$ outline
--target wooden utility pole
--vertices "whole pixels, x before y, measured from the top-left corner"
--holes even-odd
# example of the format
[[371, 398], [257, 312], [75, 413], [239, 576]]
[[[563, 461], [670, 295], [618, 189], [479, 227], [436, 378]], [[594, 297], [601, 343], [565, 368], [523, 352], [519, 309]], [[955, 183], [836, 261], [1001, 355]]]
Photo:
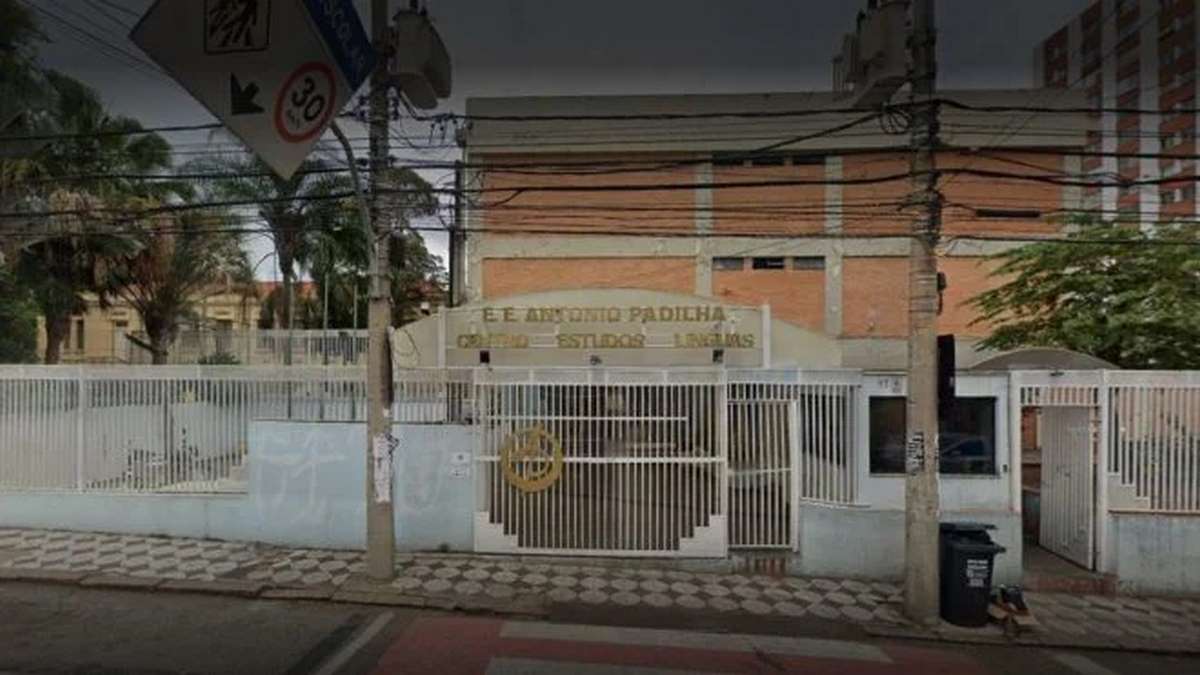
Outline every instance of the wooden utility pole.
[[907, 617], [919, 623], [936, 623], [939, 615], [939, 529], [937, 341], [938, 279], [936, 250], [941, 228], [941, 196], [937, 189], [936, 152], [939, 131], [936, 92], [936, 40], [934, 0], [911, 0], [911, 27], [909, 37], [912, 70], [911, 89], [912, 130], [911, 134], [913, 189], [910, 201], [920, 212], [913, 221], [909, 260], [909, 325], [908, 422], [906, 467], [905, 570], [904, 600]]
[[369, 220], [371, 227], [369, 309], [368, 313], [367, 434], [367, 471], [366, 484], [367, 506], [367, 573], [373, 580], [387, 581], [394, 577], [395, 539], [392, 486], [393, 482], [392, 457], [395, 441], [392, 436], [392, 400], [391, 363], [388, 332], [391, 320], [390, 257], [391, 231], [384, 213], [381, 189], [384, 185], [390, 154], [388, 129], [389, 119], [387, 68], [392, 49], [388, 0], [371, 0], [372, 39], [381, 62], [372, 75], [369, 105], [370, 185]]

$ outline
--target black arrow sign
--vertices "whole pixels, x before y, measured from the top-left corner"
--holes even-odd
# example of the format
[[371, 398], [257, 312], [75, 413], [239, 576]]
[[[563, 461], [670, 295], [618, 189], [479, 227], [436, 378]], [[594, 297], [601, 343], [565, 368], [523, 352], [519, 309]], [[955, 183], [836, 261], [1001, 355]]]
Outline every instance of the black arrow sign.
[[230, 81], [231, 93], [231, 111], [234, 116], [250, 114], [262, 114], [265, 110], [254, 101], [259, 91], [258, 85], [254, 83], [249, 83], [243, 88], [236, 75], [231, 75]]

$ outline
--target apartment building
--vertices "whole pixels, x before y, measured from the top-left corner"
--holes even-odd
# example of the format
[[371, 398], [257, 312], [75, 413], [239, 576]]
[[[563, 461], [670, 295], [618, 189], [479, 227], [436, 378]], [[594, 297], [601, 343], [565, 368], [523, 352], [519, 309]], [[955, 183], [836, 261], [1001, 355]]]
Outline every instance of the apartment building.
[[1196, 0], [1098, 0], [1034, 48], [1034, 85], [1041, 87], [1082, 90], [1090, 107], [1130, 111], [1094, 115], [1085, 150], [1110, 155], [1082, 158], [1082, 172], [1133, 179], [1167, 179], [1179, 175], [1180, 181], [1086, 190], [1084, 206], [1108, 217], [1121, 216], [1151, 223], [1178, 218], [1194, 218], [1200, 210], [1200, 199], [1193, 180], [1197, 150], [1196, 52], [1200, 37]]

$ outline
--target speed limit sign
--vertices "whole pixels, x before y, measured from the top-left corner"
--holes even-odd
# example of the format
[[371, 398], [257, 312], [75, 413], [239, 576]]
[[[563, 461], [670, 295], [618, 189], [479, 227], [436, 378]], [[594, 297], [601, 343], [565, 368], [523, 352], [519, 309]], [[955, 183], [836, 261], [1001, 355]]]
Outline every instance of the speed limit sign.
[[337, 91], [334, 70], [323, 62], [311, 62], [301, 66], [287, 78], [276, 99], [274, 115], [275, 127], [281, 138], [290, 143], [305, 142], [322, 133], [335, 111]]

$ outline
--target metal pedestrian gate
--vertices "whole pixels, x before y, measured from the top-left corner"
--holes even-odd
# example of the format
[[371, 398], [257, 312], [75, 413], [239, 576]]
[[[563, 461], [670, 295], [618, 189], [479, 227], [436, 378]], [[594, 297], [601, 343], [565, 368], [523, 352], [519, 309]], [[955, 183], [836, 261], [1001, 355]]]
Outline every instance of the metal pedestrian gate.
[[718, 557], [727, 553], [727, 425], [724, 374], [718, 370], [672, 370], [576, 369], [478, 370], [476, 396], [482, 444], [478, 458], [478, 503], [475, 526], [476, 550], [481, 552], [592, 555]]
[[1093, 565], [1095, 464], [1094, 460], [1095, 436], [1092, 430], [1094, 407], [1055, 407], [1041, 408], [1039, 434], [1042, 444], [1042, 465], [1040, 519], [1040, 543], [1042, 547], [1090, 569]]
[[855, 490], [855, 431], [860, 380], [858, 373], [715, 369], [581, 369], [477, 370], [474, 396], [481, 441], [478, 457], [475, 549], [482, 552], [589, 555], [723, 557], [729, 548], [794, 549], [800, 501], [851, 504]]

